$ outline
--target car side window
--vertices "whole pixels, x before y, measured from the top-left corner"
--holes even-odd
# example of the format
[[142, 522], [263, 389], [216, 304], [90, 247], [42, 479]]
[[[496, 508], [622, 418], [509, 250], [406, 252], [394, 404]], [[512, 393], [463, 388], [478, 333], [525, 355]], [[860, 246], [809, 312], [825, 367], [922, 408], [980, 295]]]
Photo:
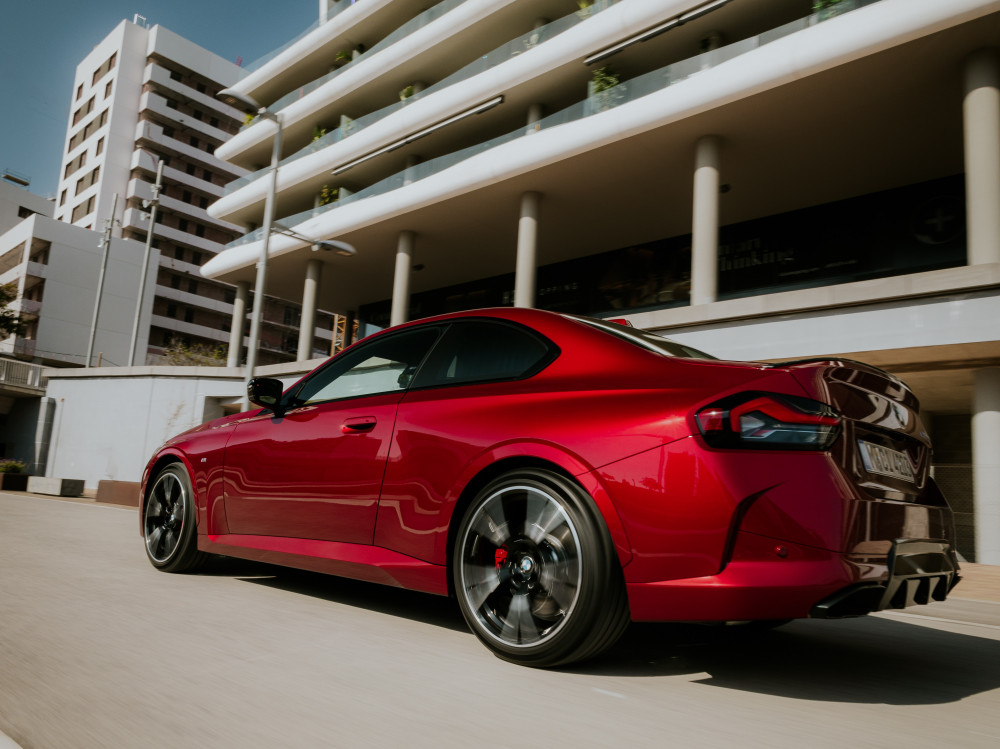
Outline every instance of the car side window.
[[487, 320], [456, 322], [450, 326], [421, 369], [413, 386], [419, 388], [478, 382], [512, 380], [532, 375], [551, 361], [559, 351], [555, 346], [533, 332], [513, 324]]
[[440, 334], [440, 327], [404, 331], [372, 341], [334, 360], [303, 383], [292, 395], [287, 407], [291, 408], [325, 401], [405, 390], [410, 384], [420, 364]]

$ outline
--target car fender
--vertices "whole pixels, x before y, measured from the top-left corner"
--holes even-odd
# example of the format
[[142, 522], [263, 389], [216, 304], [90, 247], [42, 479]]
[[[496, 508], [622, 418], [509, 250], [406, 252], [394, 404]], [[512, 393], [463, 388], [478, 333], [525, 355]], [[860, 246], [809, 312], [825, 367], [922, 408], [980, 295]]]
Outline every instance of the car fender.
[[[547, 463], [574, 478], [592, 499], [609, 532], [620, 561], [623, 566], [631, 560], [631, 549], [622, 521], [608, 493], [592, 467], [588, 465], [578, 456], [554, 444], [542, 441], [521, 440], [502, 443], [480, 453], [466, 468], [447, 497], [440, 514], [441, 525], [446, 527], [461, 520], [454, 516], [459, 501], [471, 501], [473, 495], [484, 482], [479, 477], [487, 476], [487, 480], [498, 474], [496, 467], [506, 464], [513, 468], [522, 465]], [[447, 548], [441, 550], [447, 560]]]

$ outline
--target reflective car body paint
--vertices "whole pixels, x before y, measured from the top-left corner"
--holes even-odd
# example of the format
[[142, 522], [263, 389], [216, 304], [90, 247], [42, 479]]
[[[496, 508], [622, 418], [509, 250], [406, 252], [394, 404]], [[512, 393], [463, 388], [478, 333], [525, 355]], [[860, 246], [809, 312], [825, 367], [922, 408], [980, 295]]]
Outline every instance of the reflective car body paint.
[[[508, 321], [535, 330], [559, 351], [543, 370], [525, 379], [415, 389], [304, 406], [281, 415], [258, 410], [204, 424], [169, 441], [151, 460], [146, 472], [166, 460], [180, 459], [191, 474], [198, 510], [199, 549], [443, 594], [447, 593], [450, 534], [476, 488], [509, 466], [548, 466], [574, 478], [592, 498], [612, 537], [625, 578], [633, 620], [779, 619], [806, 616], [817, 602], [850, 586], [886, 579], [894, 542], [907, 537], [955, 543], [951, 512], [929, 474], [930, 447], [913, 394], [896, 377], [859, 363], [831, 360], [774, 365], [670, 357], [648, 351], [574, 319], [543, 311], [505, 308], [451, 314], [407, 324], [404, 328], [480, 318]], [[832, 406], [841, 416], [843, 430], [830, 450], [716, 449], [707, 445], [694, 418], [699, 409], [728, 396], [750, 391], [809, 398]], [[907, 454], [914, 467], [914, 481], [868, 472], [859, 457], [858, 440]], [[384, 332], [354, 344], [350, 352], [384, 336]]]

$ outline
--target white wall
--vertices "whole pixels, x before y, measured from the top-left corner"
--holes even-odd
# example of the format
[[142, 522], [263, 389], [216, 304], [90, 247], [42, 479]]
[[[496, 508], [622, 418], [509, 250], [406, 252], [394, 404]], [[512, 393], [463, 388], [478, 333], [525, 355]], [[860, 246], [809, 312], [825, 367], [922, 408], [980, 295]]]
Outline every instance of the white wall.
[[44, 216], [52, 217], [54, 209], [54, 202], [44, 197], [31, 193], [26, 190], [0, 179], [0, 236], [21, 222], [22, 218], [18, 214], [22, 207]]
[[[51, 477], [84, 479], [86, 488], [95, 490], [100, 480], [140, 481], [143, 468], [156, 449], [169, 438], [192, 427], [223, 415], [223, 404], [237, 404], [244, 390], [243, 368], [179, 367], [135, 367], [130, 369], [50, 370], [47, 396], [55, 399], [56, 409], [46, 475]], [[280, 378], [287, 386], [321, 361], [293, 363], [261, 368], [257, 375]]]
[[845, 308], [836, 308], [698, 325], [653, 328], [656, 332], [724, 359], [749, 361], [818, 356], [850, 352], [979, 343], [995, 341], [1000, 330], [1000, 297], [995, 289]]

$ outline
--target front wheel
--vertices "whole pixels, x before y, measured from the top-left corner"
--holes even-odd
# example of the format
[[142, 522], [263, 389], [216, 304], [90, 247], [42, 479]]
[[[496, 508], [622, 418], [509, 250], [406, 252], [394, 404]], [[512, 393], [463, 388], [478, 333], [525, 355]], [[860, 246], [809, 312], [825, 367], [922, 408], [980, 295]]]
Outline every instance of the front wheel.
[[630, 620], [621, 570], [606, 526], [590, 499], [578, 484], [558, 474], [543, 470], [521, 470], [505, 474], [487, 485], [471, 503], [459, 526], [453, 558], [455, 588], [463, 615], [477, 637], [501, 659], [524, 665], [542, 667], [561, 665], [595, 656], [618, 640]]
[[145, 504], [143, 514], [143, 532], [147, 556], [154, 566], [166, 572], [178, 572], [191, 571], [202, 565], [209, 555], [198, 551], [194, 499], [188, 474], [181, 465], [174, 463], [162, 469], [156, 477]]

